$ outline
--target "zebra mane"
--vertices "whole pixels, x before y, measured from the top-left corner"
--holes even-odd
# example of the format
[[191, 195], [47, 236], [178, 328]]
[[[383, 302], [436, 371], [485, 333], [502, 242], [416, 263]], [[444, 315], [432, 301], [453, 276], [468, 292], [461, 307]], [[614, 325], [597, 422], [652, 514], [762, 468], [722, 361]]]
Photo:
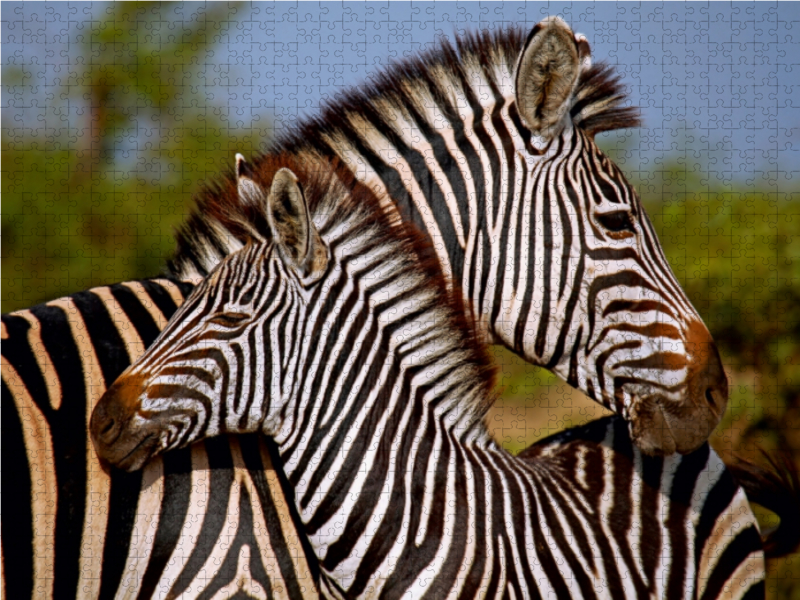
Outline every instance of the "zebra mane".
[[[176, 277], [193, 280], [205, 278], [226, 256], [238, 250], [251, 241], [269, 241], [271, 234], [264, 207], [256, 204], [244, 202], [239, 197], [234, 169], [228, 166], [219, 177], [204, 183], [194, 200], [194, 205], [188, 218], [175, 232], [176, 249], [166, 268], [168, 274]], [[333, 176], [338, 170], [334, 164], [328, 172], [328, 164], [321, 161], [314, 164], [315, 168], [287, 154], [257, 156], [251, 164], [253, 179], [268, 191], [275, 174], [282, 168], [288, 168], [298, 176], [312, 215], [319, 210], [323, 200], [330, 210], [346, 211], [354, 208], [342, 186], [335, 186]], [[352, 183], [351, 198], [369, 193], [349, 177], [346, 183]]]
[[[511, 82], [528, 33], [515, 27], [506, 30], [469, 32], [455, 37], [455, 46], [446, 38], [440, 38], [433, 47], [417, 55], [392, 62], [360, 85], [350, 88], [323, 102], [319, 115], [307, 117], [281, 135], [271, 149], [282, 151], [292, 151], [313, 145], [322, 133], [335, 131], [352, 114], [362, 114], [366, 108], [382, 113], [392, 108], [405, 115], [410, 105], [423, 114], [431, 104], [416, 91], [436, 100], [452, 95], [450, 90], [462, 90], [478, 71], [486, 83], [487, 93], [513, 95], [504, 79]], [[570, 111], [573, 124], [591, 135], [607, 131], [641, 126], [640, 109], [626, 105], [628, 97], [619, 75], [613, 67], [601, 62], [581, 72]], [[452, 109], [452, 102], [437, 102], [438, 108], [446, 113]], [[457, 119], [457, 114], [447, 114], [448, 118]]]
[[[407, 257], [411, 268], [423, 276], [426, 292], [434, 294], [434, 304], [443, 308], [441, 325], [447, 332], [460, 332], [465, 365], [474, 366], [475, 380], [471, 388], [479, 392], [473, 396], [484, 400], [482, 405], [474, 407], [481, 415], [487, 410], [493, 398], [495, 369], [486, 347], [465, 317], [461, 290], [456, 286], [448, 288], [438, 262], [425, 237], [413, 226], [391, 216], [382, 210], [374, 193], [335, 161], [312, 161], [286, 154], [257, 156], [251, 163], [253, 180], [268, 190], [277, 170], [288, 168], [297, 176], [305, 197], [311, 218], [322, 233], [346, 222], [369, 228], [376, 244], [391, 244], [394, 248], [393, 255]], [[204, 186], [198, 195], [189, 217], [176, 232], [177, 250], [166, 266], [169, 274], [178, 274], [184, 279], [202, 279], [224, 258], [252, 241], [259, 242], [267, 241], [271, 236], [264, 207], [239, 201], [235, 172], [229, 167], [221, 177]]]

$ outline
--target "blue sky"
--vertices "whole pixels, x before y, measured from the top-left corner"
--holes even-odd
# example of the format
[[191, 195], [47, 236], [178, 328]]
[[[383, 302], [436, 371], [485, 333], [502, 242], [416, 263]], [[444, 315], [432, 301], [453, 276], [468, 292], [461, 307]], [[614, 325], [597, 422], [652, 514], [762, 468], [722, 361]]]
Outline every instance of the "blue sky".
[[[418, 52], [440, 36], [470, 29], [495, 29], [518, 25], [527, 29], [548, 15], [559, 14], [590, 41], [594, 60], [616, 64], [630, 92], [631, 103], [642, 107], [645, 126], [638, 131], [612, 135], [609, 143], [624, 144], [628, 151], [622, 166], [625, 171], [656, 169], [662, 161], [678, 159], [720, 181], [794, 183], [800, 178], [800, 3], [516, 3], [310, 3], [244, 4], [229, 6], [228, 20], [219, 23], [215, 51], [206, 60], [206, 91], [208, 102], [228, 116], [232, 126], [254, 127], [271, 119], [276, 127], [289, 126], [299, 115], [315, 113], [320, 99], [334, 97], [340, 89], [362, 82], [388, 61]], [[76, 118], [81, 106], [62, 107], [55, 84], [80, 59], [73, 42], [108, 8], [104, 3], [2, 3], [2, 67], [25, 67], [33, 76], [22, 86], [2, 89], [3, 135], [13, 135], [16, 127], [36, 128], [36, 122]], [[176, 21], [192, 19], [205, 8], [200, 2], [162, 6], [163, 35]]]

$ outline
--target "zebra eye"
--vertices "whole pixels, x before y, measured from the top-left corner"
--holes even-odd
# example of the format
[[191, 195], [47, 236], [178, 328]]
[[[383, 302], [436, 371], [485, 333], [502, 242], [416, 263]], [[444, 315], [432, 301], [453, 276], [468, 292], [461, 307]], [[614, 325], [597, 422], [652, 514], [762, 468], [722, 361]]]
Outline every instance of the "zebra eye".
[[610, 232], [615, 233], [627, 232], [634, 233], [635, 231], [633, 221], [629, 212], [627, 211], [618, 211], [614, 212], [595, 215], [600, 224]]
[[215, 324], [225, 327], [234, 328], [239, 326], [246, 321], [250, 317], [246, 314], [242, 313], [217, 313], [209, 319], [209, 322]]

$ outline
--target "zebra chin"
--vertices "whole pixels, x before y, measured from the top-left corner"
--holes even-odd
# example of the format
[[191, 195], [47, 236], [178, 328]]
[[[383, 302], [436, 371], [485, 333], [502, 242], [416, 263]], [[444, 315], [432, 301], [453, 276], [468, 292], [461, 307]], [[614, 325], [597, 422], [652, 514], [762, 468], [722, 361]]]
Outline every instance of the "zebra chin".
[[139, 432], [139, 436], [134, 439], [128, 438], [125, 442], [103, 448], [99, 445], [94, 444], [101, 462], [105, 467], [112, 466], [128, 472], [136, 471], [142, 468], [159, 453], [160, 449], [159, 439], [161, 434], [155, 426], [152, 432]]
[[630, 411], [631, 418], [628, 425], [632, 441], [643, 453], [653, 456], [670, 455], [676, 453], [689, 454], [705, 443], [719, 421], [719, 416], [709, 409], [700, 408], [689, 415], [673, 400], [665, 400], [659, 396], [635, 396]]

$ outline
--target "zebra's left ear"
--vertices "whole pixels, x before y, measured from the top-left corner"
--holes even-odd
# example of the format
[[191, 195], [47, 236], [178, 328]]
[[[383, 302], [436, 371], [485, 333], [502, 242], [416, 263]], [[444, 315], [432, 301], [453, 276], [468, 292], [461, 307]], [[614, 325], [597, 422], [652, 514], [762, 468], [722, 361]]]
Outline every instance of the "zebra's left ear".
[[294, 173], [286, 168], [282, 168], [274, 176], [266, 202], [266, 215], [268, 223], [284, 257], [290, 265], [299, 271], [299, 276], [307, 283], [311, 283], [319, 279], [326, 269], [328, 260], [327, 248], [310, 217], [304, 194]]
[[576, 36], [565, 22], [560, 17], [548, 17], [533, 28], [518, 59], [515, 81], [515, 91], [518, 110], [531, 132], [548, 141], [560, 133], [563, 127], [563, 119], [571, 105], [581, 71], [589, 67], [591, 62], [589, 45], [584, 36]]

